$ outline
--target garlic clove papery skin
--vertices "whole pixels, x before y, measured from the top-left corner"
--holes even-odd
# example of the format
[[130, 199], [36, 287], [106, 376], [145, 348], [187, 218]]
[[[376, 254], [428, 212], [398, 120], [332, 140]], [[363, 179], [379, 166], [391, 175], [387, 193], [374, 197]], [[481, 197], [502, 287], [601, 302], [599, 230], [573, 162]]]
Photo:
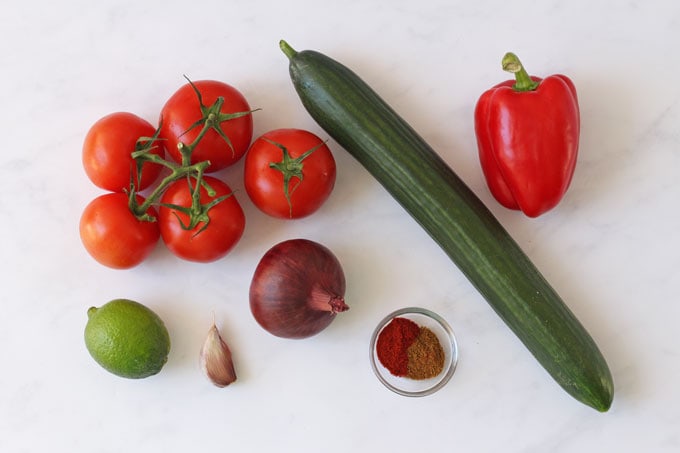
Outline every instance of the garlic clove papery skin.
[[231, 353], [229, 348], [222, 338], [214, 322], [209, 331], [200, 353], [200, 366], [204, 373], [216, 387], [225, 387], [237, 380]]

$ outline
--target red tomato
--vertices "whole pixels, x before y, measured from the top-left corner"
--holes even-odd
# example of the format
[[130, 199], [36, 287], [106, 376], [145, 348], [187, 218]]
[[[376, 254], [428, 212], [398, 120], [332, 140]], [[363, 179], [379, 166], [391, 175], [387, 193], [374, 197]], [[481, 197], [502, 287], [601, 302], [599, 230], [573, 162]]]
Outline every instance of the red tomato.
[[[232, 86], [218, 81], [204, 80], [194, 82], [183, 86], [171, 96], [162, 109], [161, 114], [161, 127], [160, 136], [167, 141], [166, 146], [168, 153], [176, 162], [181, 163], [182, 157], [177, 145], [181, 142], [189, 146], [197, 137], [204, 126], [191, 127], [203, 118], [202, 106], [193, 87], [200, 91], [203, 107], [210, 108], [220, 96], [224, 101], [220, 110], [221, 114], [230, 114], [250, 112], [251, 108], [243, 95]], [[209, 160], [211, 162], [206, 172], [213, 172], [234, 164], [245, 154], [252, 139], [253, 127], [252, 114], [249, 113], [243, 116], [226, 120], [219, 123], [220, 129], [229, 140], [230, 144], [212, 127], [194, 148], [191, 158], [191, 164]]]
[[[82, 154], [82, 161], [86, 172], [91, 181], [100, 188], [115, 192], [120, 192], [129, 189], [132, 175], [138, 192], [143, 190], [151, 185], [157, 178], [162, 168], [159, 164], [145, 163], [142, 169], [141, 185], [137, 180], [135, 163], [131, 156], [140, 137], [151, 137], [156, 133], [155, 129], [150, 123], [134, 114], [125, 112], [116, 112], [103, 117], [92, 126], [85, 137]], [[159, 144], [151, 152], [163, 157], [165, 153], [163, 145]]]
[[326, 201], [333, 189], [336, 177], [336, 164], [330, 150], [320, 138], [308, 131], [296, 129], [279, 129], [268, 132], [254, 141], [249, 150], [245, 160], [245, 188], [253, 203], [262, 211], [272, 216], [282, 218], [300, 218], [312, 214]]
[[[245, 215], [235, 196], [232, 195], [211, 207], [207, 212], [209, 219], [207, 226], [204, 221], [199, 222], [192, 230], [183, 229], [182, 224], [189, 227], [190, 219], [189, 214], [167, 206], [172, 205], [188, 208], [192, 206], [192, 193], [195, 187], [196, 179], [191, 179], [191, 187], [186, 179], [180, 179], [171, 184], [163, 194], [159, 211], [159, 223], [161, 236], [169, 250], [177, 256], [186, 260], [198, 262], [211, 262], [223, 257], [233, 248], [240, 239], [245, 229]], [[217, 178], [205, 176], [203, 180], [215, 190], [215, 196], [210, 196], [203, 185], [200, 189], [200, 201], [204, 206], [217, 198], [233, 193], [229, 186]]]
[[[139, 221], [128, 208], [128, 196], [123, 193], [107, 193], [96, 198], [86, 207], [81, 217], [79, 227], [81, 239], [86, 249], [93, 258], [103, 265], [117, 269], [128, 269], [140, 264], [151, 252], [159, 240], [160, 234], [157, 222]], [[157, 212], [151, 207], [147, 213], [155, 217]], [[140, 205], [143, 201], [142, 196], [136, 196]]]

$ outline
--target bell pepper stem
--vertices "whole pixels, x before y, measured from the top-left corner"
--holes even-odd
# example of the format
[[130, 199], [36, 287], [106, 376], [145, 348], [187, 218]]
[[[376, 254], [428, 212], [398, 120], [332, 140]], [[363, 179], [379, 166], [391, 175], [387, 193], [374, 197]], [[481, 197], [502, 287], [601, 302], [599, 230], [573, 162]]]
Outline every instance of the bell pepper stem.
[[519, 59], [513, 52], [507, 52], [502, 60], [502, 66], [503, 70], [514, 74], [516, 82], [513, 86], [514, 90], [521, 92], [534, 90], [538, 87], [539, 83], [531, 79], [530, 75], [529, 75]]

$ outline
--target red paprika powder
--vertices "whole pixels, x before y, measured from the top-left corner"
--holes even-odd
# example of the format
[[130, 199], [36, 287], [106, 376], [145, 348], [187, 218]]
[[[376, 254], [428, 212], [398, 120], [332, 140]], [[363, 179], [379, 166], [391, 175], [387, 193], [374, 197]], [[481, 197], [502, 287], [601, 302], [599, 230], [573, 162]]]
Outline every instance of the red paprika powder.
[[423, 327], [408, 319], [400, 317], [395, 317], [381, 330], [376, 343], [376, 351], [379, 361], [394, 376], [411, 378], [420, 380], [435, 377], [443, 370], [445, 355], [442, 347], [437, 337], [430, 329]]
[[405, 318], [396, 317], [381, 331], [376, 344], [376, 351], [380, 362], [395, 376], [405, 376], [408, 372], [408, 356], [407, 352], [408, 348], [416, 339], [420, 331], [419, 326], [412, 321]]

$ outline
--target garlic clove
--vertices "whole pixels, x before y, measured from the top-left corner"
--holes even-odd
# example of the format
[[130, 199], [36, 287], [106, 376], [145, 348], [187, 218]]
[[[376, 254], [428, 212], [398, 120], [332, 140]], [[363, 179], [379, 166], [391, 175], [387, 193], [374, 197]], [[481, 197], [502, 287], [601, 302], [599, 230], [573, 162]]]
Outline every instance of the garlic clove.
[[219, 387], [225, 387], [236, 380], [236, 376], [231, 353], [229, 348], [222, 338], [214, 322], [209, 331], [200, 353], [200, 364], [203, 371], [213, 384]]

